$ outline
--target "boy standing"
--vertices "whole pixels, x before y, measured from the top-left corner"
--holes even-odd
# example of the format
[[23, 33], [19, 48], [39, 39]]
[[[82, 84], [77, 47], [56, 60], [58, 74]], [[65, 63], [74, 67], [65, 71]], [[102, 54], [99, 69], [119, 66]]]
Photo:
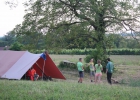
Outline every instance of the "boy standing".
[[106, 68], [107, 80], [109, 84], [112, 84], [111, 79], [113, 71], [114, 66], [112, 62], [111, 63], [110, 58], [107, 58], [108, 63], [107, 64]]
[[84, 74], [83, 72], [84, 70], [82, 62], [82, 58], [79, 58], [79, 63], [78, 61], [77, 66], [79, 73], [79, 78], [78, 83], [82, 83], [83, 78]]

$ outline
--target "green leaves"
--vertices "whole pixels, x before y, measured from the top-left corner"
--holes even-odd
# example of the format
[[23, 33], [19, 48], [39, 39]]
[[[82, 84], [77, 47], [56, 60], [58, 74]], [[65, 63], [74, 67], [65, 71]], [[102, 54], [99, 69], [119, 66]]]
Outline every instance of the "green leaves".
[[16, 42], [11, 45], [10, 50], [19, 51], [21, 51], [23, 47], [23, 45], [18, 42]]

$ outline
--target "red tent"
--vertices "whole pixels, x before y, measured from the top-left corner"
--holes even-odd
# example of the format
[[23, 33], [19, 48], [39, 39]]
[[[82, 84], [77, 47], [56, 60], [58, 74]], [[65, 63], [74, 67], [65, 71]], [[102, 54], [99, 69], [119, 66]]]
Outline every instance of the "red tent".
[[[35, 62], [37, 63], [34, 63], [33, 67], [36, 71], [38, 75], [39, 73], [39, 76], [42, 76], [43, 71], [45, 75], [48, 76], [53, 77], [51, 78], [65, 79], [65, 78], [56, 66], [48, 54], [46, 56], [47, 60], [42, 59], [44, 58], [40, 58]], [[44, 72], [43, 70], [44, 68]]]
[[[43, 70], [44, 67], [44, 74], [47, 76], [49, 76], [53, 78], [62, 79], [66, 79], [57, 67], [52, 60], [49, 55], [46, 56], [47, 60], [45, 60], [39, 56], [41, 56], [41, 54], [33, 54], [27, 51], [0, 51], [0, 76], [1, 78], [16, 79], [21, 79], [22, 76], [33, 66], [37, 73], [38, 74], [41, 76], [42, 76]], [[44, 63], [45, 61], [45, 65]]]

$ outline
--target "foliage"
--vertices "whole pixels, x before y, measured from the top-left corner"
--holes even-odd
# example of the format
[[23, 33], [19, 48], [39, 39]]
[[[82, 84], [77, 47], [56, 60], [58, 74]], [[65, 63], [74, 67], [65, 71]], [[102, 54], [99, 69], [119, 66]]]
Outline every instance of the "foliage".
[[5, 41], [0, 40], [0, 47], [4, 47], [8, 45], [9, 44]]
[[[65, 62], [61, 61], [58, 66], [59, 68], [64, 69], [77, 70], [77, 63], [75, 63]], [[89, 72], [90, 70], [89, 71], [89, 66], [86, 64], [84, 64], [84, 72]]]
[[[48, 83], [41, 81], [36, 82], [26, 81], [17, 81], [1, 80], [0, 83], [0, 90], [2, 91], [0, 94], [0, 99], [3, 100], [7, 100], [5, 99], [12, 100], [16, 100], [14, 99], [23, 100], [34, 100], [38, 99], [45, 100], [60, 100], [58, 99], [65, 100], [90, 100], [94, 98], [95, 98], [98, 100], [138, 100], [140, 97], [140, 90], [139, 88], [123, 86], [115, 85], [111, 86], [106, 84], [99, 84], [101, 85], [95, 84], [78, 84], [76, 80], [76, 82], [68, 82], [61, 80], [61, 82], [46, 82]], [[94, 92], [94, 96], [93, 94]]]
[[18, 42], [16, 42], [11, 45], [10, 50], [19, 51], [21, 51], [23, 47], [23, 45]]
[[89, 60], [93, 58], [94, 60], [94, 64], [97, 64], [97, 60], [101, 60], [101, 63], [103, 67], [103, 72], [106, 72], [106, 67], [105, 69], [107, 62], [106, 58], [108, 57], [104, 58], [104, 56], [100, 56], [103, 54], [100, 54], [101, 52], [97, 50], [93, 50], [95, 51], [93, 52], [86, 57], [85, 60], [88, 64], [89, 61], [91, 61]]
[[6, 35], [1, 38], [0, 39], [0, 47], [10, 46], [12, 44], [16, 41], [16, 37], [15, 36], [12, 32], [12, 31], [8, 32], [7, 31]]
[[69, 63], [61, 61], [58, 66], [60, 68], [64, 68], [73, 69], [77, 69], [76, 63], [71, 63], [67, 62]]
[[112, 49], [108, 51], [108, 54], [111, 55], [140, 55], [140, 49]]
[[[64, 49], [57, 51], [53, 50], [49, 50], [49, 54], [54, 54], [69, 55], [90, 55], [86, 57], [88, 58], [87, 59], [86, 62], [89, 61], [90, 58], [93, 58], [89, 56], [92, 55], [94, 55], [95, 58], [102, 58], [97, 56], [99, 56], [99, 55], [97, 51], [96, 49], [90, 49], [86, 48], [84, 49]], [[140, 49], [129, 49], [125, 48], [123, 49], [107, 49], [107, 54], [110, 55], [140, 55]], [[45, 51], [43, 50], [29, 50], [30, 52], [35, 53], [41, 53]], [[96, 55], [97, 53], [98, 55]]]
[[4, 37], [4, 41], [8, 42], [7, 43], [8, 46], [9, 44], [9, 46], [16, 41], [15, 33], [14, 35], [12, 31], [9, 32], [8, 31]]
[[13, 30], [12, 33], [16, 35], [17, 41], [24, 45], [24, 50], [38, 49], [42, 49], [46, 48], [45, 41], [44, 42], [45, 35], [43, 35], [43, 33], [35, 29], [35, 27], [34, 27], [29, 30], [25, 29], [27, 28], [21, 27], [21, 25], [17, 25]]
[[[90, 45], [92, 44], [96, 48], [99, 53], [98, 54], [105, 59], [106, 59], [106, 53], [107, 45], [105, 33], [108, 32], [113, 31], [114, 34], [117, 31], [125, 31], [123, 30], [129, 31], [133, 31], [137, 32], [138, 28], [136, 27], [132, 27], [138, 25], [139, 21], [138, 22], [139, 14], [138, 16], [139, 10], [139, 5], [135, 5], [139, 2], [133, 0], [133, 4], [131, 1], [125, 0], [121, 1], [111, 0], [81, 0], [83, 1], [77, 0], [56, 0], [58, 1], [50, 0], [46, 1], [38, 0], [34, 2], [31, 0], [30, 2], [25, 4], [30, 9], [26, 9], [27, 13], [24, 17], [24, 20], [21, 29], [31, 32], [38, 31], [41, 33], [47, 34], [46, 37], [46, 41], [49, 42], [47, 47], [48, 49], [53, 48], [62, 48], [66, 46], [67, 44], [69, 48], [69, 46], [68, 42], [72, 42], [74, 43], [70, 43], [71, 49], [72, 48], [79, 45], [77, 41], [80, 41], [81, 48], [85, 48], [88, 44], [87, 40], [88, 40]], [[84, 38], [80, 38], [84, 35], [85, 36], [91, 37], [90, 39]], [[53, 38], [48, 38], [51, 37]]]
[[95, 48], [96, 45], [94, 44], [96, 44], [94, 40], [91, 38], [95, 37], [92, 35], [93, 33], [88, 31], [87, 26], [83, 25], [72, 25], [74, 26], [69, 26], [70, 33], [69, 31], [68, 35], [66, 35], [66, 45], [67, 43], [66, 49], [70, 49], [77, 48], [81, 49], [90, 48]]

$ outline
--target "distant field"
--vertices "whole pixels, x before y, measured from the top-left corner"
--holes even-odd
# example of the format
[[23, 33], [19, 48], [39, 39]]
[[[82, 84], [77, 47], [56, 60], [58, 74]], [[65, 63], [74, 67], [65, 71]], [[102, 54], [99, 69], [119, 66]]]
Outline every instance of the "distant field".
[[[113, 61], [115, 65], [136, 65], [140, 66], [140, 55], [111, 55], [110, 57]], [[68, 60], [72, 62], [77, 62], [79, 58], [84, 58], [87, 56], [83, 55], [50, 55], [53, 60], [57, 66], [61, 61], [66, 60]]]

